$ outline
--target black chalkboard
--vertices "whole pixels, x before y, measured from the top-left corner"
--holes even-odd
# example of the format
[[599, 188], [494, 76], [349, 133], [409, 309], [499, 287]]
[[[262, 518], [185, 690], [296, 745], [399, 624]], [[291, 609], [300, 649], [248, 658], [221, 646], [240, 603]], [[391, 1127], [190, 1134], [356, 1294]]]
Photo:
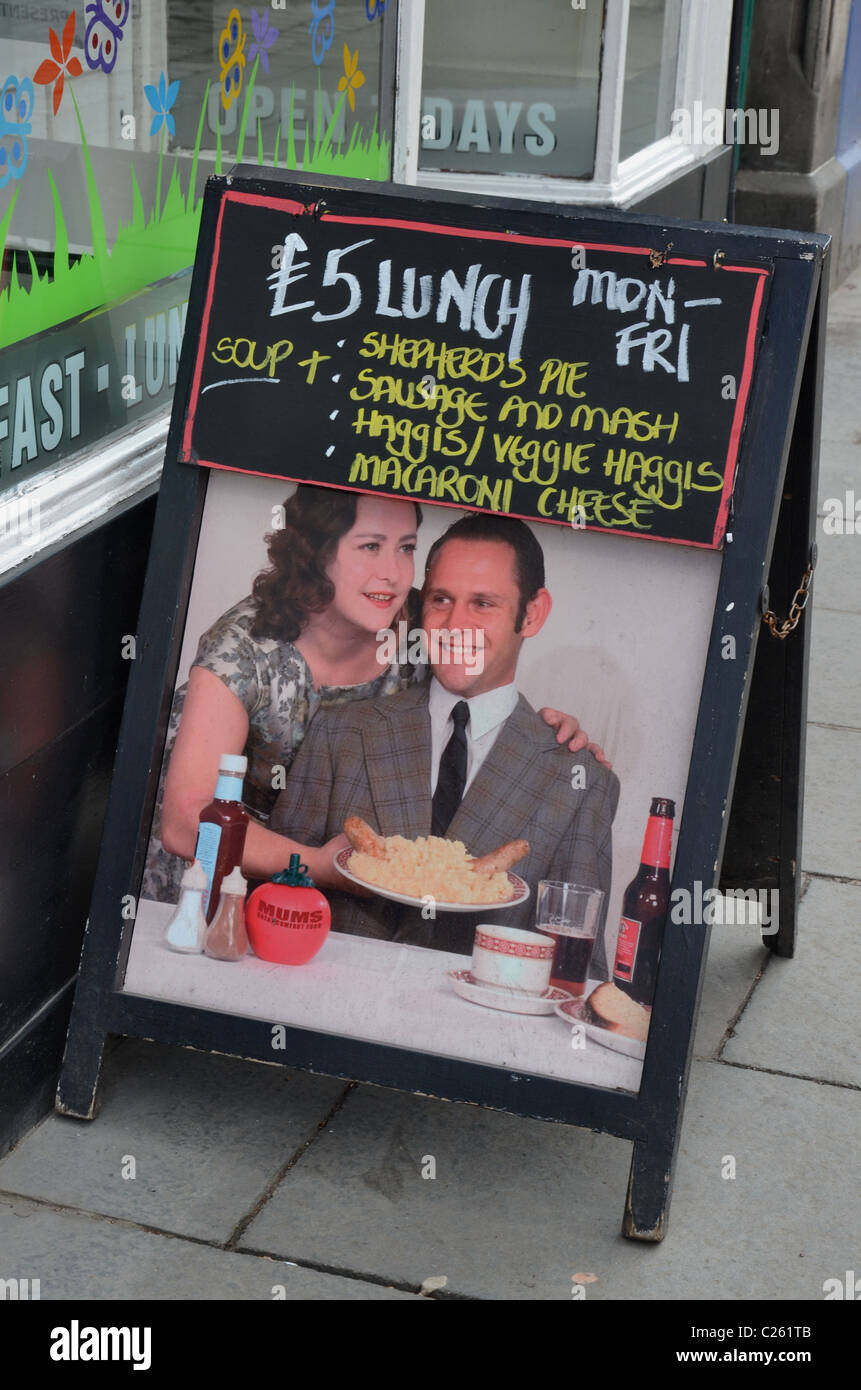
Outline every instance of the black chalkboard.
[[374, 210], [343, 189], [311, 201], [289, 185], [275, 195], [225, 188], [221, 198], [181, 457], [186, 461], [394, 494], [604, 530], [716, 547], [723, 540], [773, 262], [676, 254], [619, 228], [616, 238], [574, 240], [569, 214], [541, 213], [541, 234], [513, 214], [504, 230], [495, 211], [424, 203], [418, 212], [376, 196]]

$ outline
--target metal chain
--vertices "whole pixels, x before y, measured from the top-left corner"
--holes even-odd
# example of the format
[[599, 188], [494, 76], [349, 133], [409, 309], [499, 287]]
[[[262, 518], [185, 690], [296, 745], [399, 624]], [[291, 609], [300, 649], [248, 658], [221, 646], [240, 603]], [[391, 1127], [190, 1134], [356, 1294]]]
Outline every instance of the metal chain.
[[775, 614], [770, 608], [763, 612], [763, 619], [774, 637], [783, 640], [797, 627], [802, 613], [809, 599], [809, 585], [812, 578], [815, 559], [811, 559], [793, 599], [788, 618], [779, 623]]

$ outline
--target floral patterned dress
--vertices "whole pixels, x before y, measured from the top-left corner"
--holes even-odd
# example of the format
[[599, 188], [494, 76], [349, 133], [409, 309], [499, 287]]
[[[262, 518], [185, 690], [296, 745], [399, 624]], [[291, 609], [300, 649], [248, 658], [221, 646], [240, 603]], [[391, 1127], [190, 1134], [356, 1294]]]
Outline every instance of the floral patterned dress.
[[[244, 751], [248, 761], [242, 800], [255, 819], [265, 825], [284, 780], [275, 778], [273, 771], [281, 766], [287, 773], [316, 710], [353, 700], [372, 698], [402, 690], [424, 674], [421, 667], [390, 665], [375, 679], [358, 685], [315, 688], [310, 670], [302, 655], [291, 642], [252, 637], [250, 629], [256, 613], [256, 603], [248, 596], [228, 610], [202, 635], [193, 665], [210, 670], [237, 696], [249, 715], [249, 733]], [[186, 683], [175, 692], [165, 748], [141, 894], [144, 898], [173, 903], [179, 900], [181, 876], [187, 861], [166, 852], [161, 845], [161, 824], [165, 779], [188, 688]]]

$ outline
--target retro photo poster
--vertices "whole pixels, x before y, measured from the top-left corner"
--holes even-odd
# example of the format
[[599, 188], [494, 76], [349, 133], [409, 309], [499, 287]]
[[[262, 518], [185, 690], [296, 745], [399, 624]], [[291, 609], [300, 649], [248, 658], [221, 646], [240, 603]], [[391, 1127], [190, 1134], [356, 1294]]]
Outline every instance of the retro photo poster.
[[[115, 944], [110, 1008], [87, 965], [60, 1090], [61, 1109], [90, 1114], [101, 1051], [98, 1016], [153, 1035], [610, 1130], [653, 1147], [641, 1160], [644, 1203], [627, 1233], [660, 1239], [706, 931], [668, 913], [672, 892], [712, 887], [739, 728], [736, 674], [720, 652], [731, 627], [746, 669], [757, 617], [751, 578], [768, 551], [798, 372], [776, 412], [755, 495], [743, 465], [751, 419], [763, 430], [761, 356], [792, 344], [762, 340], [765, 311], [804, 339], [819, 265], [775, 260], [776, 244], [736, 233], [721, 253], [705, 232], [516, 207], [472, 209], [465, 199], [233, 178], [210, 183], [168, 453], [141, 626], [153, 633], [151, 672], [130, 696], [125, 733], [145, 782], [114, 816], [130, 855], [136, 910]], [[185, 872], [204, 844], [197, 823], [217, 784], [248, 815], [241, 864], [247, 911], [211, 913], [212, 850], [202, 891]], [[725, 787], [720, 807], [701, 793], [708, 760]], [[795, 275], [796, 296], [775, 300], [775, 284]], [[101, 868], [97, 895], [110, 896], [115, 866]], [[220, 781], [222, 755], [242, 761]], [[754, 521], [740, 544], [744, 506]]]
[[[244, 1014], [572, 1081], [638, 1090], [650, 998], [630, 1011], [639, 1040], [583, 1019], [570, 990], [548, 987], [564, 967], [551, 961], [537, 994], [480, 987], [469, 980], [476, 931], [492, 923], [535, 934], [540, 882], [564, 882], [601, 892], [587, 990], [613, 978], [623, 891], [637, 873], [652, 800], [666, 798], [677, 810], [667, 832], [678, 830], [709, 636], [700, 615], [713, 607], [720, 568], [717, 554], [670, 544], [649, 551], [649, 585], [638, 583], [643, 544], [633, 539], [488, 516], [483, 540], [470, 532], [465, 511], [364, 494], [340, 496], [343, 532], [335, 538], [338, 581], [328, 615], [310, 615], [304, 640], [284, 641], [254, 627], [270, 600], [257, 576], [308, 584], [312, 573], [273, 568], [286, 544], [331, 548], [333, 495], [327, 490], [250, 476], [218, 472], [209, 483], [164, 761], [125, 985], [138, 994]], [[218, 753], [243, 752], [249, 763], [242, 800], [283, 844], [248, 841], [244, 868], [253, 886], [299, 853], [314, 874], [318, 848], [341, 837], [348, 817], [360, 817], [378, 835], [415, 840], [431, 836], [436, 785], [453, 699], [466, 695], [484, 756], [445, 831], [475, 859], [524, 840], [529, 850], [513, 863], [501, 905], [465, 912], [450, 875], [412, 868], [408, 846], [391, 841], [392, 864], [377, 873], [392, 896], [356, 896], [353, 880], [330, 870], [323, 887], [332, 908], [332, 930], [314, 959], [301, 968], [264, 962], [250, 951], [238, 963], [175, 953], [164, 939], [180, 893], [184, 859], [168, 852], [188, 786], [169, 768], [180, 729], [193, 739], [213, 681], [226, 685], [249, 715], [243, 746], [213, 748], [202, 777], [216, 786]], [[315, 681], [316, 634], [348, 620], [367, 628], [369, 660], [351, 671], [366, 681]], [[516, 632], [518, 555], [508, 536], [543, 565], [540, 625], [526, 637]], [[571, 752], [536, 712], [546, 707], [572, 714], [612, 765], [612, 771], [587, 750]], [[427, 600], [410, 620], [410, 590], [425, 587]], [[180, 744], [181, 763], [195, 773], [194, 753]], [[462, 645], [429, 639], [461, 630]], [[455, 605], [458, 628], [442, 626]], [[426, 572], [428, 552], [441, 540], [434, 562]], [[431, 716], [446, 712], [438, 734]], [[469, 734], [468, 775], [475, 757]]]

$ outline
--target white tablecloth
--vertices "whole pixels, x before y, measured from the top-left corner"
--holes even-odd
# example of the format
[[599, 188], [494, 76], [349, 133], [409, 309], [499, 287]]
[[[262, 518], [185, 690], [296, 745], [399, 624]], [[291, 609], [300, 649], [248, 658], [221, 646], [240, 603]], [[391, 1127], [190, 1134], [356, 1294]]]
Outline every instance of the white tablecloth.
[[613, 1051], [587, 1037], [583, 1047], [572, 1047], [572, 1027], [555, 1014], [543, 1017], [509, 1014], [465, 1001], [456, 995], [447, 971], [468, 968], [469, 958], [444, 952], [331, 932], [315, 959], [298, 968], [260, 961], [250, 951], [242, 961], [231, 963], [170, 951], [163, 943], [164, 930], [174, 910], [170, 905], [140, 900], [124, 987], [125, 992], [218, 1011], [498, 1066], [506, 1069], [630, 1091], [638, 1089], [642, 1063]]

